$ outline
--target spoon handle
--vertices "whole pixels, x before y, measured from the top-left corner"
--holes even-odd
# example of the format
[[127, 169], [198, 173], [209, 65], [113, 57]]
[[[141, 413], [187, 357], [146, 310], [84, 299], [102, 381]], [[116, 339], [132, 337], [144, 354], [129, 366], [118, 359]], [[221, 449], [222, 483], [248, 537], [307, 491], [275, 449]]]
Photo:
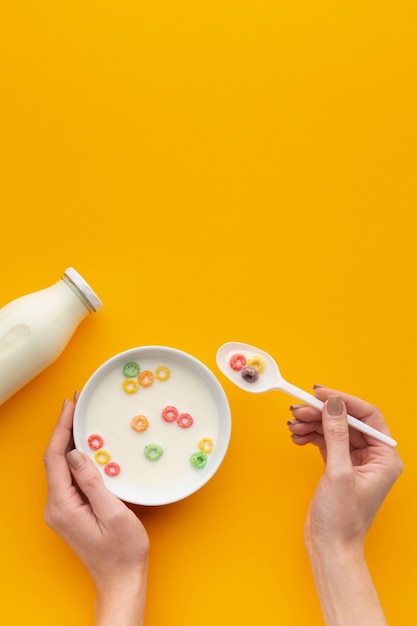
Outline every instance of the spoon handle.
[[[393, 439], [368, 425], [360, 420], [349, 415], [347, 415], [347, 423], [353, 428], [367, 435], [371, 436], [375, 439], [392, 447], [396, 446], [397, 442]], [[286, 381], [282, 381], [283, 385], [279, 388], [291, 396], [317, 409], [322, 410], [324, 403], [311, 394], [308, 393]]]

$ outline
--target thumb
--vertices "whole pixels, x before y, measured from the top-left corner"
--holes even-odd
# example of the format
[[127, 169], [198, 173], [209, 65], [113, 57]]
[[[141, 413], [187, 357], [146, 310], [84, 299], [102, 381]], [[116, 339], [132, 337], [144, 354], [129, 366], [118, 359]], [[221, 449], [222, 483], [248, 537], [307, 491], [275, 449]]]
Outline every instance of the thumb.
[[346, 468], [347, 466], [351, 467], [350, 453], [349, 434], [346, 407], [344, 401], [340, 396], [332, 395], [327, 400], [324, 405], [322, 413], [322, 422], [327, 451], [326, 466], [328, 470]]
[[74, 448], [66, 456], [73, 477], [79, 488], [87, 498], [93, 511], [97, 517], [102, 519], [106, 517], [115, 505], [118, 500], [107, 488], [100, 473], [90, 458], [85, 454]]

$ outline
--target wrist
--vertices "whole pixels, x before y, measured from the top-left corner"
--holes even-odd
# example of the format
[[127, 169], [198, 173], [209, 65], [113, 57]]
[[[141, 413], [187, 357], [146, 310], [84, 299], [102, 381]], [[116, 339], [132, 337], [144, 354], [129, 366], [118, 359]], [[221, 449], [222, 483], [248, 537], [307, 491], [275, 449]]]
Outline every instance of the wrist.
[[310, 535], [309, 538], [305, 537], [305, 545], [310, 561], [322, 562], [323, 566], [332, 564], [336, 560], [342, 562], [348, 562], [351, 560], [359, 562], [361, 561], [365, 562], [364, 543], [364, 539], [361, 537], [354, 540], [346, 541], [339, 539], [331, 539], [328, 537]]
[[367, 568], [363, 545], [355, 545], [349, 546], [333, 543], [325, 546], [315, 544], [308, 546], [307, 551], [314, 577], [317, 575], [322, 579], [330, 578], [336, 574], [340, 577], [351, 575], [355, 571]]
[[323, 613], [325, 624], [329, 626], [387, 626], [383, 611], [368, 569], [364, 553], [363, 543], [347, 545], [334, 544], [325, 546], [309, 545], [308, 551], [313, 575]]
[[94, 626], [143, 626], [144, 622], [146, 598], [147, 580], [147, 563], [144, 563], [138, 571], [133, 573], [128, 577], [114, 577], [112, 580], [97, 586], [97, 596], [95, 606], [95, 615]]

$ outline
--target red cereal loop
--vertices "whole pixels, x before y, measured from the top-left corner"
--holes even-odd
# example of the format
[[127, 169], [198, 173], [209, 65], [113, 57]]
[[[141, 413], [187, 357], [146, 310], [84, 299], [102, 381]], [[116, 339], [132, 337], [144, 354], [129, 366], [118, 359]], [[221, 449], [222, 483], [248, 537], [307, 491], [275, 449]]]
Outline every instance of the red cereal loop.
[[173, 422], [177, 419], [178, 415], [178, 410], [173, 406], [167, 405], [162, 411], [162, 417], [165, 422]]
[[104, 470], [107, 476], [113, 477], [117, 476], [120, 472], [120, 467], [118, 463], [114, 462], [110, 462], [105, 465]]
[[232, 369], [236, 371], [240, 371], [246, 364], [247, 360], [245, 356], [241, 354], [236, 354], [231, 357], [229, 362]]
[[104, 442], [103, 438], [99, 435], [97, 434], [93, 434], [88, 437], [88, 444], [91, 450], [98, 450], [103, 447], [104, 443]]
[[191, 427], [193, 423], [193, 419], [191, 415], [187, 413], [181, 413], [177, 418], [176, 423], [182, 428], [187, 428]]

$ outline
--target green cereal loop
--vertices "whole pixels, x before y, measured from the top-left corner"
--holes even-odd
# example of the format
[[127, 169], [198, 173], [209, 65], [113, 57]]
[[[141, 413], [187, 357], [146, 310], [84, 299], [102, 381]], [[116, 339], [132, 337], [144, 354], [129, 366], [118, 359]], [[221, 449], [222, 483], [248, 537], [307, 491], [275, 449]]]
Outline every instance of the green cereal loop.
[[151, 444], [146, 445], [144, 449], [144, 454], [147, 459], [151, 461], [156, 461], [161, 457], [163, 453], [163, 449], [160, 445], [153, 443], [149, 443]]
[[140, 371], [140, 367], [138, 363], [134, 362], [127, 362], [123, 367], [123, 374], [128, 378], [133, 378], [138, 375]]
[[191, 465], [197, 469], [201, 469], [205, 467], [207, 463], [207, 456], [204, 452], [200, 451], [199, 452], [195, 452], [191, 455], [190, 460]]

